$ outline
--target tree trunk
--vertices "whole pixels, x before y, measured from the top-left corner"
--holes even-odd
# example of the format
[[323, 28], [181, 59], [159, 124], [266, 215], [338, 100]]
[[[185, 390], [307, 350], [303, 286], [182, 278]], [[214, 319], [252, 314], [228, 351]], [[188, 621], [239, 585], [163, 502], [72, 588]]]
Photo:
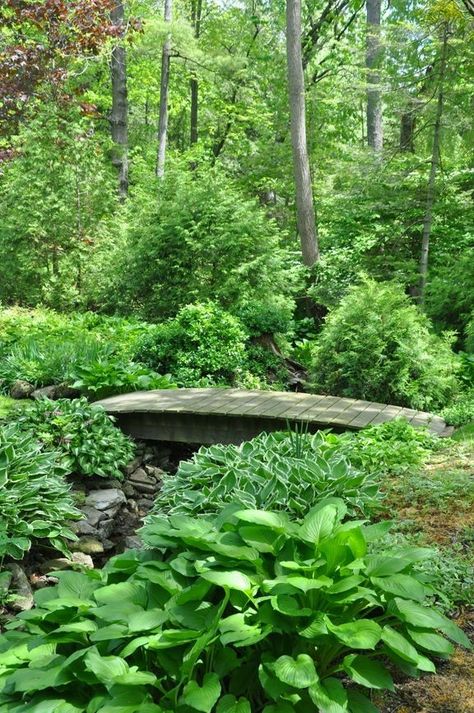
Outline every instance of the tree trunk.
[[367, 26], [366, 60], [367, 78], [367, 131], [368, 145], [377, 153], [381, 153], [383, 145], [382, 103], [381, 99], [379, 67], [382, 55], [382, 48], [380, 39], [381, 25], [381, 0], [366, 0]]
[[[156, 170], [157, 177], [161, 179], [164, 177], [168, 128], [168, 98], [171, 46], [171, 36], [168, 34], [163, 45], [162, 54], [160, 96], [159, 118], [158, 131], [158, 148]], [[165, 0], [164, 11], [164, 19], [166, 23], [171, 23], [172, 15], [172, 0]]]
[[448, 29], [446, 23], [443, 31], [443, 35], [438, 84], [438, 94], [433, 139], [430, 171], [427, 190], [424, 220], [423, 227], [420, 266], [420, 284], [418, 300], [420, 306], [424, 304], [428, 270], [429, 251], [433, 217], [433, 212], [436, 194], [436, 177], [440, 159], [440, 144], [441, 124], [444, 102], [444, 84], [446, 69], [448, 46]]
[[[124, 202], [128, 193], [128, 106], [126, 52], [125, 46], [121, 42], [113, 47], [111, 58], [112, 108], [110, 117], [111, 133], [114, 144], [112, 152], [112, 162], [118, 172], [118, 188], [120, 200]], [[111, 17], [113, 21], [120, 29], [120, 37], [123, 38], [124, 28], [124, 2], [117, 1], [111, 11]]]
[[[190, 81], [191, 106], [190, 113], [190, 144], [192, 145], [198, 142], [198, 119], [199, 97], [199, 86], [197, 76], [194, 71]], [[200, 35], [202, 11], [202, 0], [191, 0], [191, 23], [194, 30], [194, 35], [196, 39], [199, 39]]]
[[400, 123], [400, 138], [399, 147], [402, 152], [408, 152], [415, 153], [414, 136], [417, 115], [416, 101], [410, 100], [404, 112], [402, 113]]
[[287, 20], [287, 55], [289, 104], [296, 196], [297, 226], [301, 244], [302, 255], [304, 264], [311, 267], [318, 261], [319, 257], [317, 224], [312, 192], [312, 185], [307, 145], [304, 76], [302, 60], [301, 31], [301, 0], [287, 0], [286, 10]]

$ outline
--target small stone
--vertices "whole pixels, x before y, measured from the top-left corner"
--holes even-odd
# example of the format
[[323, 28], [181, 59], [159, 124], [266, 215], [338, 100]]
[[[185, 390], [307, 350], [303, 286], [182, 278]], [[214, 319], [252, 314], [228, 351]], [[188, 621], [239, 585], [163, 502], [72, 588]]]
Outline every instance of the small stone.
[[100, 524], [98, 533], [102, 541], [108, 538], [112, 533], [114, 529], [114, 519], [104, 519]]
[[126, 498], [122, 490], [118, 488], [111, 488], [109, 489], [92, 491], [86, 499], [86, 505], [102, 511], [110, 509], [117, 505], [120, 505], [126, 502]]
[[140, 549], [144, 546], [141, 540], [138, 536], [127, 536], [125, 539], [124, 544], [126, 549]]
[[125, 468], [125, 472], [127, 475], [131, 475], [137, 468], [139, 468], [142, 462], [142, 458], [140, 456], [136, 456]]
[[139, 509], [150, 510], [153, 506], [153, 500], [151, 500], [147, 498], [139, 498], [141, 499], [137, 500], [137, 505]]
[[135, 494], [135, 490], [131, 484], [132, 483], [125, 483], [124, 488], [123, 486], [123, 491], [127, 498], [133, 497]]
[[78, 535], [91, 535], [93, 536], [97, 534], [96, 528], [91, 525], [87, 520], [82, 520], [72, 524], [71, 529]]
[[127, 504], [129, 508], [132, 513], [137, 513], [138, 511], [138, 507], [137, 502], [133, 499], [129, 499]]
[[141, 493], [145, 493], [146, 494], [148, 493], [152, 495], [158, 490], [158, 488], [156, 484], [151, 485], [143, 483], [136, 483], [135, 485], [135, 489]]
[[85, 505], [85, 506], [81, 507], [81, 510], [84, 514], [89, 525], [93, 527], [96, 527], [100, 520], [106, 517], [105, 513], [93, 507]]
[[130, 482], [135, 486], [136, 483], [154, 484], [156, 480], [144, 471], [146, 470], [139, 468], [130, 476]]
[[9, 564], [5, 566], [12, 574], [12, 590], [15, 595], [14, 600], [11, 604], [11, 608], [15, 611], [26, 611], [31, 609], [34, 604], [33, 592], [27, 577], [22, 568], [16, 564]]
[[56, 390], [56, 385], [52, 385], [48, 386], [42, 388], [36, 389], [31, 393], [31, 398], [38, 400], [39, 399], [46, 398], [55, 400]]
[[24, 399], [29, 398], [35, 389], [33, 385], [28, 382], [24, 380], [16, 380], [10, 388], [10, 396], [15, 399]]
[[70, 398], [70, 399], [79, 397], [81, 394], [80, 390], [76, 389], [72, 387], [66, 383], [61, 383], [55, 387], [55, 399]]
[[89, 555], [82, 552], [73, 552], [72, 555], [72, 563], [77, 564], [89, 569], [94, 569], [94, 564], [92, 559]]
[[146, 465], [145, 468], [146, 472], [157, 481], [161, 481], [162, 480], [165, 473], [161, 468], [154, 466]]
[[115, 548], [115, 543], [110, 540], [106, 539], [104, 539], [102, 543], [105, 551], [108, 551], [114, 548]]
[[77, 552], [81, 552], [88, 555], [99, 554], [104, 553], [104, 546], [102, 542], [97, 539], [93, 537], [86, 536], [81, 538], [76, 542], [72, 543], [71, 548], [72, 549]]
[[43, 574], [47, 574], [51, 572], [64, 570], [66, 569], [70, 569], [72, 564], [71, 560], [67, 558], [56, 558], [45, 561], [41, 564], [39, 568]]
[[145, 451], [143, 458], [143, 462], [146, 463], [150, 463], [155, 457], [155, 453], [153, 449], [151, 448], [146, 448]]
[[115, 517], [121, 509], [122, 505], [118, 505], [111, 508], [103, 511], [104, 515], [108, 518], [115, 518]]

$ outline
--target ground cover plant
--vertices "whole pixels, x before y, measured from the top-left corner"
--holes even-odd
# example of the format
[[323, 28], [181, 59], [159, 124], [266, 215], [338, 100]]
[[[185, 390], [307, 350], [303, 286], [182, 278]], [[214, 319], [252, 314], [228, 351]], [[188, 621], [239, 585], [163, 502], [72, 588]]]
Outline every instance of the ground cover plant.
[[65, 478], [66, 471], [59, 453], [52, 450], [45, 451], [41, 443], [30, 433], [24, 433], [15, 424], [0, 427], [0, 566], [5, 557], [20, 559], [29, 551], [33, 541], [40, 541], [52, 548], [67, 551], [66, 540], [74, 540], [75, 536], [69, 527], [70, 521], [79, 519], [82, 515], [74, 506], [73, 498]]
[[380, 506], [379, 484], [373, 474], [355, 468], [340, 449], [338, 437], [325, 434], [286, 433], [282, 432], [260, 435], [240, 445], [216, 445], [201, 448], [190, 461], [181, 461], [176, 474], [165, 477], [162, 489], [155, 503], [153, 513], [184, 513], [198, 516], [219, 511], [226, 503], [237, 502], [243, 507], [270, 509], [289, 512], [297, 516], [303, 516], [313, 504], [329, 496], [342, 496], [353, 514], [375, 512]]
[[62, 463], [67, 472], [95, 476], [123, 478], [122, 468], [133, 458], [135, 450], [134, 443], [114, 425], [112, 417], [108, 415], [102, 407], [89, 404], [85, 397], [78, 399], [59, 399], [55, 401], [45, 398], [34, 401], [27, 408], [10, 413], [9, 419], [18, 429], [25, 433], [33, 433], [45, 451], [53, 450], [58, 452]]
[[388, 528], [345, 519], [346, 509], [342, 500], [335, 498], [323, 501], [298, 522], [281, 513], [233, 507], [223, 511], [214, 521], [177, 516], [165, 517], [144, 528], [142, 535], [150, 550], [127, 552], [110, 561], [103, 573], [60, 572], [58, 586], [36, 593], [37, 608], [23, 614], [0, 639], [0, 712], [19, 713], [29, 710], [111, 713], [115, 709], [158, 713], [162, 711], [236, 711], [269, 713], [314, 710], [365, 713], [378, 710], [369, 702], [370, 690], [394, 688], [386, 661], [412, 675], [436, 670], [433, 657], [444, 659], [454, 651], [451, 641], [470, 648], [468, 639], [454, 623], [425, 603], [429, 590], [412, 569], [429, 554], [424, 549], [408, 548], [397, 557], [366, 549]]

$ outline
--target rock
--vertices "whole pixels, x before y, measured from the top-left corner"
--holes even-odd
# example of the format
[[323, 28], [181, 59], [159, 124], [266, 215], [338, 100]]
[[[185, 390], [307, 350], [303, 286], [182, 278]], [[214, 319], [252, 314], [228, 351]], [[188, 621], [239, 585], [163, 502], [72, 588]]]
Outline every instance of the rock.
[[149, 476], [153, 477], [155, 480], [160, 481], [162, 480], [165, 473], [161, 468], [154, 466], [147, 465], [146, 464], [145, 469]]
[[152, 495], [158, 490], [158, 486], [155, 484], [136, 483], [134, 486], [137, 491], [147, 494], [148, 493]]
[[12, 574], [12, 589], [15, 595], [14, 601], [11, 604], [11, 608], [15, 611], [26, 611], [31, 609], [34, 604], [33, 592], [27, 577], [22, 568], [16, 564], [9, 564], [5, 566]]
[[76, 389], [72, 387], [66, 383], [61, 383], [55, 387], [55, 399], [70, 398], [70, 399], [79, 397], [81, 394], [80, 390]]
[[36, 399], [48, 398], [49, 399], [55, 399], [56, 395], [56, 385], [52, 385], [48, 386], [42, 388], [36, 389], [31, 393], [31, 398]]
[[41, 573], [45, 574], [56, 571], [62, 571], [60, 570], [70, 569], [72, 565], [72, 561], [67, 558], [56, 558], [45, 561], [41, 564], [39, 568]]
[[10, 396], [15, 399], [24, 399], [29, 398], [35, 389], [33, 385], [28, 382], [24, 380], [16, 380], [10, 388]]
[[129, 499], [127, 504], [129, 508], [132, 513], [137, 513], [138, 511], [138, 507], [137, 502], [133, 499]]
[[94, 569], [94, 564], [92, 559], [89, 555], [82, 552], [73, 552], [72, 555], [72, 560], [73, 564], [77, 564], [89, 569]]
[[122, 490], [118, 488], [111, 488], [109, 489], [92, 491], [86, 498], [86, 505], [97, 509], [98, 510], [104, 511], [126, 502], [126, 498]]
[[71, 548], [76, 552], [80, 552], [87, 555], [100, 554], [104, 552], [104, 546], [102, 542], [96, 538], [88, 536], [86, 536], [79, 539], [78, 541], [71, 544]]
[[140, 456], [136, 456], [125, 468], [125, 472], [127, 475], [131, 475], [137, 468], [139, 468], [142, 462], [142, 458]]
[[154, 503], [153, 500], [146, 498], [139, 498], [141, 499], [137, 500], [137, 505], [139, 509], [150, 510], [153, 506]]
[[11, 585], [13, 574], [9, 571], [0, 571], [0, 600], [7, 594]]
[[144, 546], [141, 540], [138, 536], [127, 536], [125, 539], [124, 544], [126, 549], [140, 549]]
[[81, 510], [84, 514], [89, 525], [93, 527], [96, 527], [100, 520], [106, 517], [105, 513], [93, 507], [85, 505], [85, 506], [81, 507]]
[[72, 524], [71, 529], [78, 535], [90, 535], [95, 536], [97, 533], [96, 528], [90, 524], [87, 520], [82, 520]]
[[155, 453], [152, 447], [147, 447], [145, 450], [143, 457], [143, 462], [145, 463], [149, 463], [153, 460], [155, 459]]
[[127, 498], [133, 497], [135, 494], [135, 490], [131, 484], [130, 483], [126, 483], [123, 487], [123, 491]]
[[114, 529], [114, 519], [105, 519], [100, 522], [98, 533], [102, 541], [108, 538], [112, 533]]
[[136, 483], [155, 484], [155, 479], [150, 475], [142, 468], [138, 468], [130, 477], [130, 481], [134, 486]]
[[114, 518], [120, 510], [122, 506], [121, 505], [117, 505], [112, 508], [103, 511], [103, 514], [108, 518]]
[[104, 539], [102, 543], [105, 551], [108, 551], [116, 547], [115, 543], [110, 540], [106, 539]]

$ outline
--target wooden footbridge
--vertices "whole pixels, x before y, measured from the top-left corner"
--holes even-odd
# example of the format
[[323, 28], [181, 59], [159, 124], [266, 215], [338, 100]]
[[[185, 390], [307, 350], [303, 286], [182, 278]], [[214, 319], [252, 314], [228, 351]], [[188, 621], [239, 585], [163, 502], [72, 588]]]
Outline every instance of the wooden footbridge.
[[111, 397], [97, 402], [116, 418], [119, 426], [133, 438], [203, 444], [224, 443], [240, 443], [264, 431], [284, 430], [297, 424], [312, 432], [328, 427], [336, 431], [355, 430], [398, 418], [406, 418], [412, 426], [425, 426], [438, 435], [445, 435], [446, 425], [442, 418], [427, 413], [391, 405], [346, 398], [299, 393], [215, 388], [196, 388], [192, 389], [177, 389], [137, 392]]

